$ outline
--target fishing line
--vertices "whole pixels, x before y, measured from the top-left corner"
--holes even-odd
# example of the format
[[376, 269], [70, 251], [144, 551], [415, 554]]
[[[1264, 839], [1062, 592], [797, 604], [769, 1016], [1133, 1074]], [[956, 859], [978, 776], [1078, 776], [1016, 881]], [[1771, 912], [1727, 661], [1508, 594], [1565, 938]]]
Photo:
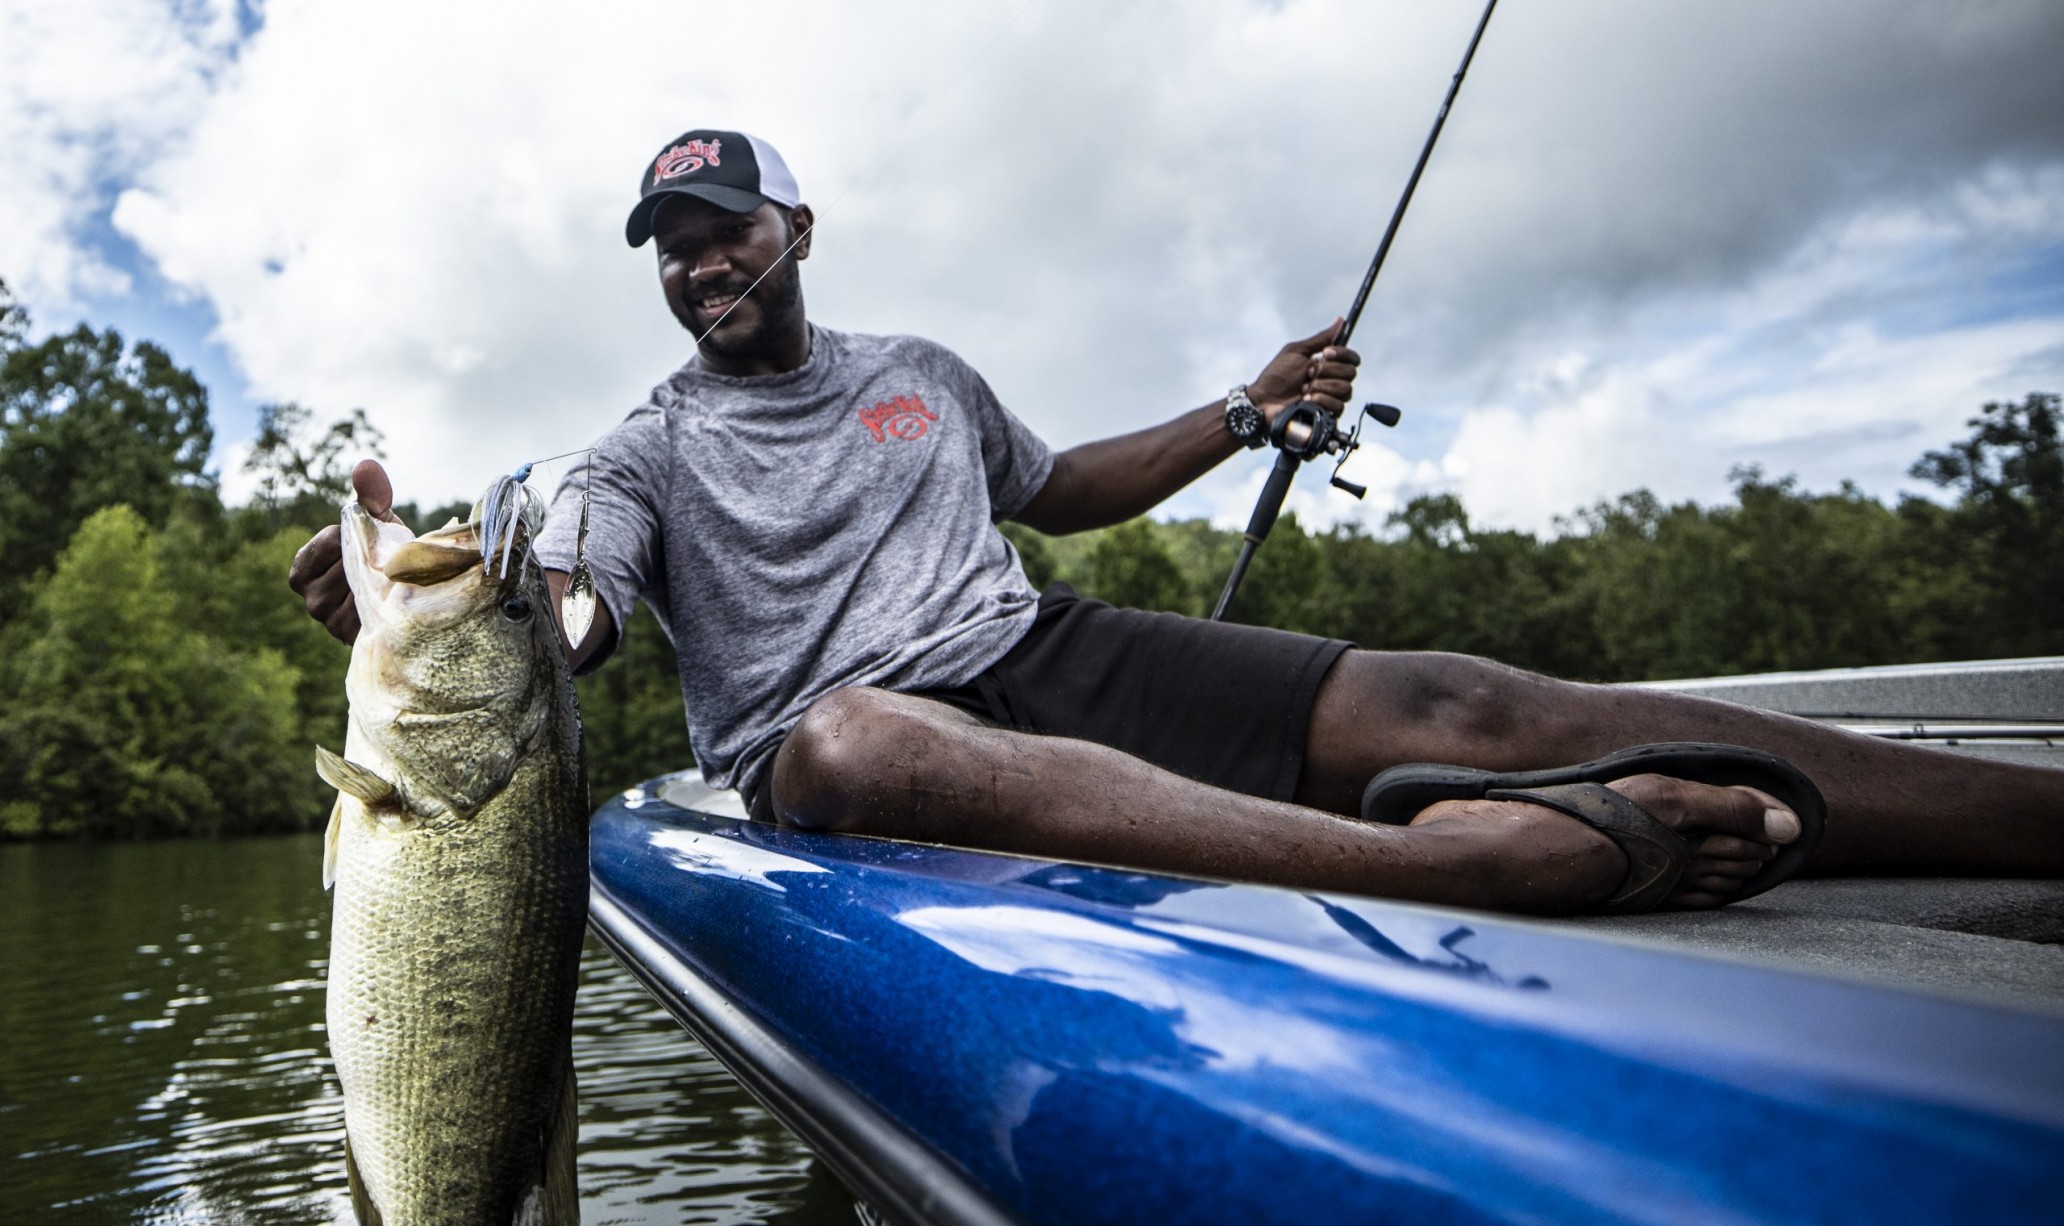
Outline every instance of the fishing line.
[[[1006, 22], [977, 50], [948, 82], [924, 101], [901, 124], [906, 128], [911, 127], [941, 99], [951, 91], [1037, 0], [1026, 0]], [[696, 337], [698, 346], [708, 336], [712, 334], [767, 276], [777, 269], [814, 229], [814, 225], [796, 234], [778, 258], [748, 286], [704, 333]], [[823, 209], [812, 209], [815, 215], [828, 214], [874, 168], [868, 165], [856, 174]]]
[[520, 466], [516, 474], [518, 480], [522, 480], [527, 477], [530, 471], [535, 465], [548, 463], [573, 456], [586, 454], [592, 452], [596, 448], [590, 447], [557, 454], [528, 462]]
[[[536, 524], [529, 529], [533, 537], [543, 521], [542, 498], [525, 484], [535, 465], [594, 451], [591, 447], [524, 463], [509, 475], [497, 478], [481, 503], [480, 530], [483, 558], [490, 558], [498, 540], [503, 550], [502, 577], [506, 577], [509, 562], [508, 549], [514, 542], [518, 521], [532, 519], [531, 508], [536, 503]], [[915, 124], [956, 87], [1038, 0], [1024, 0], [1005, 22], [963, 64], [960, 69], [901, 123], [905, 129]], [[732, 312], [814, 231], [814, 224], [795, 233], [780, 255], [736, 298], [710, 327], [698, 336], [689, 328], [698, 345], [724, 323]], [[583, 490], [574, 579], [584, 579], [588, 618], [592, 619], [593, 587], [584, 556], [592, 478], [592, 463], [588, 470], [589, 488]], [[865, 165], [824, 207], [812, 210], [818, 217], [830, 213], [875, 167]], [[587, 625], [583, 620], [580, 634], [567, 627], [572, 641], [577, 644], [582, 640]], [[570, 578], [566, 600], [574, 597], [575, 584]], [[562, 612], [578, 615], [578, 608], [569, 609], [562, 600]]]

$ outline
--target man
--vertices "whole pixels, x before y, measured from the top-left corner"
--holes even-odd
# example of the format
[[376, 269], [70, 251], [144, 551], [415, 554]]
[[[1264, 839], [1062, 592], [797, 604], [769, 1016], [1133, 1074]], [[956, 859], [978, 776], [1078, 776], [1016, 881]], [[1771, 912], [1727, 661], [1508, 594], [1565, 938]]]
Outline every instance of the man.
[[[1516, 911], [1567, 912], [1627, 905], [1705, 908], [1730, 902], [1802, 833], [1803, 792], [1700, 782], [1695, 771], [1641, 772], [1498, 800], [1476, 792], [1404, 809], [1405, 826], [1356, 820], [1372, 777], [1397, 763], [1448, 763], [1503, 772], [1572, 766], [1646, 741], [1714, 741], [1782, 754], [1820, 785], [1829, 813], [1816, 867], [1835, 872], [2064, 873], [2064, 773], [1902, 746], [1728, 704], [1649, 691], [1562, 683], [1464, 656], [1369, 651], [1277, 631], [1111, 608], [1058, 589], [1037, 596], [994, 522], [1009, 518], [1049, 534], [1082, 531], [1138, 516], [1242, 449], [1259, 424], [1304, 398], [1338, 414], [1351, 397], [1358, 356], [1318, 335], [1286, 345], [1250, 385], [1157, 427], [1052, 454], [957, 356], [925, 340], [840, 333], [806, 322], [798, 264], [810, 255], [814, 218], [777, 151], [744, 133], [696, 129], [669, 143], [647, 168], [626, 232], [632, 247], [654, 240], [662, 294], [698, 349], [571, 474], [536, 549], [558, 595], [574, 562], [574, 498], [592, 489], [588, 559], [601, 601], [593, 628], [567, 651], [578, 668], [599, 664], [641, 596], [670, 628], [698, 759], [712, 783], [743, 788], [760, 820], [1154, 869]], [[290, 579], [312, 613], [348, 642], [357, 630], [330, 528], [298, 555]], [[393, 498], [383, 473], [369, 462], [354, 476], [363, 502], [385, 515]]]

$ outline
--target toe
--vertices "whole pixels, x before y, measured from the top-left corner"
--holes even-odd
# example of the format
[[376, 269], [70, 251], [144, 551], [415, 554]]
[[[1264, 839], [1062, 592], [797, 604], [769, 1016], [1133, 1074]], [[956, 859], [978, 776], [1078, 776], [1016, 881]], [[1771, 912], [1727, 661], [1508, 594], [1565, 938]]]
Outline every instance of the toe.
[[1752, 874], [1730, 871], [1724, 866], [1692, 866], [1680, 881], [1680, 889], [1721, 893], [1733, 893]]
[[1719, 861], [1703, 863], [1694, 860], [1663, 905], [1669, 909], [1707, 909], [1725, 905], [1737, 896], [1745, 883], [1761, 865], [1754, 861]]
[[1734, 881], [1738, 883], [1756, 875], [1763, 867], [1763, 862], [1755, 860], [1724, 859], [1710, 860], [1695, 855], [1686, 866], [1685, 875], [1687, 879], [1694, 875], [1709, 875]]
[[1723, 835], [1711, 835], [1696, 844], [1696, 855], [1702, 859], [1747, 861], [1759, 865], [1773, 857], [1776, 850], [1772, 845]]
[[1770, 794], [1759, 789], [1747, 787], [1738, 787], [1729, 790], [1747, 794], [1757, 799], [1763, 806], [1763, 837], [1774, 844], [1786, 844], [1796, 841], [1803, 832], [1803, 824], [1791, 808]]
[[1768, 794], [1748, 787], [1721, 787], [1647, 773], [1608, 783], [1686, 839], [1697, 841], [1700, 836], [1720, 836], [1767, 846], [1796, 838], [1799, 830], [1797, 817]]
[[1665, 910], [1696, 910], [1715, 909], [1725, 904], [1731, 895], [1710, 891], [1680, 889], [1665, 900], [1660, 909]]
[[1750, 787], [1719, 787], [1658, 775], [1643, 775], [1608, 783], [1691, 843], [1694, 851], [1678, 884], [1665, 905], [1674, 909], [1707, 909], [1731, 902], [1777, 853], [1781, 846], [1798, 838], [1802, 827], [1794, 813], [1770, 794]]

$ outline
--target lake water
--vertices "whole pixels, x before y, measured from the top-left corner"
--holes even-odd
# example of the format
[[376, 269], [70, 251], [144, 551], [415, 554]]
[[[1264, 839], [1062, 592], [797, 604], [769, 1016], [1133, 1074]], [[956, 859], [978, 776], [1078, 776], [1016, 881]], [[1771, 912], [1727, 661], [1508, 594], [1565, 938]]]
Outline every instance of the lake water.
[[[316, 1223], [351, 1220], [341, 1167], [342, 1109], [324, 1038], [323, 1006], [330, 901], [319, 885], [320, 839], [300, 837], [117, 845], [0, 845], [0, 1208], [5, 1222]], [[772, 1118], [591, 939], [584, 958], [573, 1042], [581, 1093], [580, 1177], [584, 1223], [758, 1222], [813, 1226], [856, 1221], [850, 1200], [797, 1139]]]

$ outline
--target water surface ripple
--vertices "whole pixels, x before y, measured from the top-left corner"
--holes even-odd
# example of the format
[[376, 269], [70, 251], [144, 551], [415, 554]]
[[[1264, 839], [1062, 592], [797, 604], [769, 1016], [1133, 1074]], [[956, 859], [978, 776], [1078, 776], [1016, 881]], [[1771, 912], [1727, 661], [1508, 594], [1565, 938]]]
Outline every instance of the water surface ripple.
[[[320, 840], [303, 837], [113, 845], [0, 845], [0, 1205], [8, 1222], [315, 1223], [350, 1220], [341, 1170], [342, 1112], [322, 1025], [329, 905], [319, 883]], [[584, 1223], [853, 1223], [851, 1203], [797, 1142], [590, 939], [583, 961], [573, 1050], [581, 1091], [580, 1177]]]

